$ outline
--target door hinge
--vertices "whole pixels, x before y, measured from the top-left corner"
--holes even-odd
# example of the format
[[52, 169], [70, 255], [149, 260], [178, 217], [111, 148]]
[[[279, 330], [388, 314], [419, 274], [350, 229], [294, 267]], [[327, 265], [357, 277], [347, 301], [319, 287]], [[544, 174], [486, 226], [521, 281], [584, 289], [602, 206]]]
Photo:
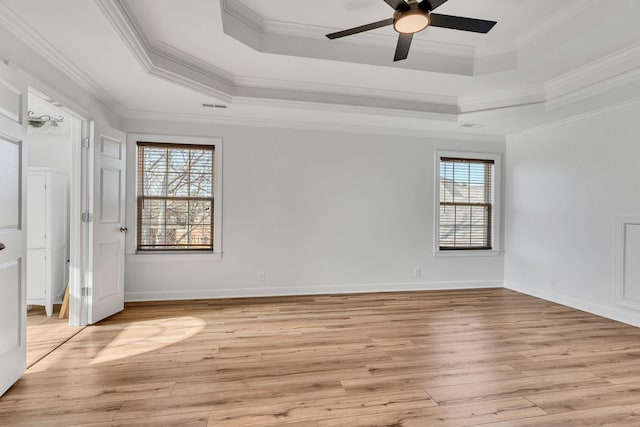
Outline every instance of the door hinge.
[[91, 288], [87, 287], [82, 287], [81, 290], [81, 296], [91, 296]]
[[81, 215], [81, 221], [85, 223], [89, 223], [92, 222], [93, 218], [93, 216], [91, 213], [87, 212], [83, 212]]
[[89, 137], [86, 137], [82, 138], [82, 147], [85, 148], [89, 148], [90, 146], [90, 139]]

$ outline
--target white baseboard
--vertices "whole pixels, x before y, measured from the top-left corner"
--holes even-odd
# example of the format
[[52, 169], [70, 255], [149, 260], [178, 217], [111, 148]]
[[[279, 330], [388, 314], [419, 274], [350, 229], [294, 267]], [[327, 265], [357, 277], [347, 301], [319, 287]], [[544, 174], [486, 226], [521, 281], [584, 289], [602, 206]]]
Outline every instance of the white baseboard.
[[593, 303], [588, 301], [573, 297], [542, 289], [535, 288], [509, 281], [504, 281], [504, 287], [511, 290], [539, 298], [552, 302], [573, 308], [633, 326], [640, 327], [640, 312], [634, 313], [625, 310]]
[[365, 293], [436, 290], [480, 289], [495, 288], [503, 288], [503, 281], [490, 281], [446, 282], [431, 282], [383, 283], [336, 285], [317, 285], [294, 287], [287, 286], [262, 288], [216, 288], [197, 290], [176, 290], [125, 292], [125, 301], [130, 302], [179, 300], [212, 299], [221, 298], [254, 297], [334, 294]]

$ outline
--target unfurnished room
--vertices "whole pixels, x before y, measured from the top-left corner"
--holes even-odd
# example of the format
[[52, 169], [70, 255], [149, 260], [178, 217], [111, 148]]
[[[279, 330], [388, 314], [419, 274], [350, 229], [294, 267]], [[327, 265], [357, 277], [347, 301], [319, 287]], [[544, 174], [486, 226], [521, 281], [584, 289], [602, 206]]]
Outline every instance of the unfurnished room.
[[640, 0], [55, 0], [0, 0], [0, 426], [422, 427], [640, 426]]

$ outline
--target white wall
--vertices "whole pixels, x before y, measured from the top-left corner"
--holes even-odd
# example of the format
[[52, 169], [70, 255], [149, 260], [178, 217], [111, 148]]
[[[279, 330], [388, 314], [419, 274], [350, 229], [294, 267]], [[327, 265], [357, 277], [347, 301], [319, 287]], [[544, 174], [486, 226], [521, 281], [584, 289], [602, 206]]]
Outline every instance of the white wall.
[[[126, 294], [128, 300], [228, 296], [468, 287], [503, 285], [503, 257], [433, 258], [434, 174], [435, 149], [484, 151], [504, 153], [504, 143], [434, 141], [430, 139], [269, 128], [239, 127], [124, 120], [123, 125], [129, 133], [165, 134], [222, 137], [224, 141], [222, 261], [164, 262], [139, 262], [144, 255], [129, 257], [126, 267]], [[413, 278], [415, 267], [422, 268], [422, 277]], [[266, 273], [266, 282], [257, 281], [260, 270]], [[135, 192], [133, 179], [127, 190]]]
[[108, 124], [113, 127], [119, 128], [120, 120], [115, 113], [98, 100], [71, 78], [53, 66], [30, 48], [4, 27], [0, 26], [0, 60], [23, 72], [29, 86], [51, 97], [85, 118], [100, 121]]
[[34, 112], [35, 116], [49, 115], [56, 118], [62, 115], [65, 120], [56, 126], [46, 124], [38, 129], [32, 126], [28, 126], [28, 165], [36, 167], [46, 167], [58, 169], [66, 172], [70, 178], [72, 173], [73, 135], [73, 126], [79, 126], [78, 120], [42, 100], [33, 94], [29, 99], [29, 110]]
[[640, 326], [640, 312], [623, 308], [616, 303], [615, 277], [616, 217], [622, 215], [640, 215], [640, 102], [636, 104], [619, 107], [543, 130], [509, 138], [507, 145], [508, 154], [506, 180], [505, 286], [530, 294]]

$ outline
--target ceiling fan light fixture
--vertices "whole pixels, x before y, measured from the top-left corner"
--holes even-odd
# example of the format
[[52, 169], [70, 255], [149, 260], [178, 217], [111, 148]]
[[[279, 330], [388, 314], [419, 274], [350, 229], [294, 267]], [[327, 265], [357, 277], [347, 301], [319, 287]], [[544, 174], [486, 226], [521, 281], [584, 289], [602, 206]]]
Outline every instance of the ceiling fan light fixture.
[[430, 23], [429, 13], [418, 9], [412, 9], [407, 11], [397, 12], [394, 17], [394, 21], [393, 25], [396, 32], [403, 34], [413, 34], [421, 31], [428, 27]]

